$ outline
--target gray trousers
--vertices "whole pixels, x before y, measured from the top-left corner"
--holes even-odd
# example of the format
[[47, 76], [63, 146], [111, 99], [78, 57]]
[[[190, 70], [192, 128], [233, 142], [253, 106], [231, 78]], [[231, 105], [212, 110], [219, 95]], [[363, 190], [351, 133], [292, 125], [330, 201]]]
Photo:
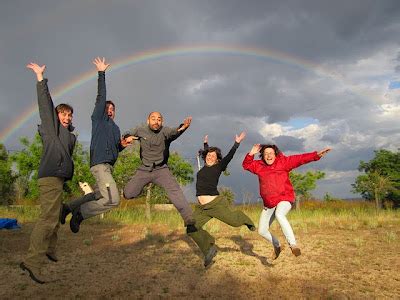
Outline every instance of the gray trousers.
[[[86, 219], [103, 213], [108, 211], [113, 208], [119, 206], [120, 198], [117, 186], [112, 176], [113, 167], [109, 164], [99, 164], [90, 168], [91, 173], [92, 173], [96, 180], [96, 184], [95, 189], [101, 193], [102, 196], [103, 197], [95, 201], [91, 201], [81, 205], [81, 213], [84, 219]], [[109, 190], [107, 189], [106, 184], [109, 184]]]
[[166, 166], [165, 168], [155, 169], [151, 171], [146, 171], [138, 169], [133, 177], [129, 181], [126, 185], [124, 189], [124, 195], [126, 199], [131, 199], [137, 197], [142, 191], [145, 185], [149, 183], [153, 183], [158, 185], [165, 189], [170, 200], [183, 218], [185, 225], [194, 224], [193, 216], [193, 212], [182, 191], [174, 176]]

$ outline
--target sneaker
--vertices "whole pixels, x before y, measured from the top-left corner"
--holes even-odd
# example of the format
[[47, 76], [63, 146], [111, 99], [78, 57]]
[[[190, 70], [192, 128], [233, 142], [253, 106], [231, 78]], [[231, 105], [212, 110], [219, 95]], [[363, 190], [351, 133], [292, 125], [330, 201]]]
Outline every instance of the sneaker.
[[91, 193], [93, 193], [93, 190], [87, 182], [79, 182], [79, 185], [82, 190], [83, 191], [85, 195]]
[[81, 210], [76, 210], [78, 211], [73, 212], [72, 217], [70, 221], [70, 228], [73, 233], [75, 233], [79, 232], [80, 226], [83, 220], [83, 217], [80, 211]]
[[31, 279], [36, 282], [40, 284], [44, 284], [46, 282], [44, 278], [41, 278], [40, 271], [38, 270], [34, 270], [34, 268], [29, 267], [23, 262], [21, 262], [19, 266], [23, 271], [27, 271], [28, 272]]
[[205, 257], [204, 264], [204, 265], [206, 268], [210, 266], [213, 262], [213, 258], [215, 257], [217, 253], [217, 249], [215, 245], [213, 245], [209, 250]]
[[61, 224], [65, 224], [67, 215], [71, 213], [71, 210], [67, 204], [62, 203], [61, 207], [60, 218], [60, 222]]
[[292, 246], [290, 247], [293, 254], [293, 255], [297, 256], [296, 257], [301, 255], [301, 250], [296, 246]]
[[255, 231], [256, 229], [256, 227], [254, 225], [250, 224], [246, 224], [246, 225], [250, 231]]
[[57, 256], [53, 253], [46, 253], [47, 258], [51, 261], [54, 262], [58, 262], [58, 260]]
[[273, 259], [274, 260], [276, 260], [279, 256], [281, 252], [282, 251], [281, 246], [274, 246]]

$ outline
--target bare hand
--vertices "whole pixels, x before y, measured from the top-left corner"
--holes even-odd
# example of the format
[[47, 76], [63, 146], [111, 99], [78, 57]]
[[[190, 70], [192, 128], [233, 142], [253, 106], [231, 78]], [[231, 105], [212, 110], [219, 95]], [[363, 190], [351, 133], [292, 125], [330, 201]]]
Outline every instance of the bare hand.
[[238, 144], [239, 143], [245, 138], [246, 134], [245, 132], [241, 132], [239, 136], [237, 135], [235, 136], [235, 140]]
[[190, 125], [192, 120], [192, 117], [189, 117], [185, 118], [183, 122], [183, 126], [182, 126], [177, 130], [180, 131], [187, 129]]
[[204, 138], [204, 143], [208, 143], [208, 135], [205, 135]]
[[254, 155], [259, 152], [260, 152], [261, 148], [261, 145], [259, 144], [254, 144], [252, 148], [249, 153], [249, 155], [253, 156]]
[[330, 150], [331, 152], [331, 148], [326, 148], [322, 150], [318, 152], [317, 153], [320, 158], [321, 158], [326, 155]]
[[43, 74], [45, 71], [46, 67], [45, 65], [41, 66], [38, 65], [38, 64], [31, 62], [26, 67], [30, 69], [36, 74], [38, 82], [43, 80]]
[[98, 71], [105, 71], [110, 65], [111, 64], [106, 64], [104, 56], [102, 59], [99, 57], [98, 57], [93, 60], [93, 64], [95, 64]]

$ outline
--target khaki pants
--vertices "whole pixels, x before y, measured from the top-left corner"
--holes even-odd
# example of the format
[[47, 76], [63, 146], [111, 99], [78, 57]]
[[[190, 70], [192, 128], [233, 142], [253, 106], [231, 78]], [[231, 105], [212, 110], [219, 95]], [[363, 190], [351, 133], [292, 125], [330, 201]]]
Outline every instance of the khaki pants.
[[206, 231], [202, 228], [207, 222], [213, 218], [215, 218], [229, 225], [234, 227], [238, 227], [243, 225], [247, 225], [254, 226], [253, 222], [247, 215], [240, 211], [236, 210], [230, 210], [230, 205], [224, 196], [219, 196], [210, 202], [204, 205], [197, 205], [194, 212], [195, 226], [198, 230], [196, 232], [188, 233], [189, 236], [194, 240], [201, 250], [204, 255], [208, 254], [208, 250], [215, 244], [215, 239]]
[[38, 180], [40, 197], [39, 199], [41, 212], [38, 220], [31, 234], [29, 250], [25, 260], [26, 265], [34, 269], [40, 269], [46, 260], [45, 254], [48, 253], [56, 254], [57, 234], [60, 225], [59, 221], [60, 209], [62, 200], [62, 196], [64, 179], [56, 177], [45, 177]]

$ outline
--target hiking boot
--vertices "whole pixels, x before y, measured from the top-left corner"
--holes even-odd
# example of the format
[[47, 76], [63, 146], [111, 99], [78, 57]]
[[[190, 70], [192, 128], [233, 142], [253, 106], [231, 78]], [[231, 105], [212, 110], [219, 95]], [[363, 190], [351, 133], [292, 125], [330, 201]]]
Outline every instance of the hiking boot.
[[217, 253], [217, 249], [215, 245], [213, 245], [209, 250], [205, 257], [204, 264], [205, 268], [209, 267], [213, 262], [213, 258], [215, 257]]
[[274, 246], [273, 259], [274, 260], [276, 260], [279, 256], [281, 252], [282, 251], [281, 246]]
[[73, 211], [71, 220], [70, 221], [70, 228], [73, 233], [75, 233], [79, 232], [80, 226], [83, 220], [83, 217], [80, 211], [80, 209], [75, 210], [77, 211]]
[[290, 246], [292, 252], [296, 257], [301, 255], [301, 250], [296, 246]]
[[62, 203], [61, 207], [60, 218], [60, 223], [64, 225], [65, 224], [67, 215], [71, 213], [71, 210], [67, 204]]
[[33, 267], [29, 267], [23, 262], [21, 262], [19, 266], [23, 271], [27, 271], [28, 272], [31, 279], [36, 282], [40, 284], [44, 284], [46, 281], [41, 275], [39, 270], [37, 269], [31, 268]]
[[47, 258], [51, 261], [54, 262], [58, 262], [58, 260], [57, 256], [53, 253], [46, 253]]
[[256, 229], [256, 227], [252, 224], [246, 224], [246, 225], [250, 231], [255, 231]]
[[79, 185], [82, 190], [86, 196], [87, 193], [88, 194], [93, 193], [93, 190], [87, 182], [79, 182]]

